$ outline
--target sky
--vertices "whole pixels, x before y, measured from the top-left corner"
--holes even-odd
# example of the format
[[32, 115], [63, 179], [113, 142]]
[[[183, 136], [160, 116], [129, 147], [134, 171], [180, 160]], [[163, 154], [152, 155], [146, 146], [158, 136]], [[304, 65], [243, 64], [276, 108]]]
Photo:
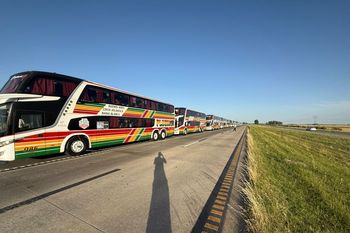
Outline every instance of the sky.
[[101, 1], [93, 0], [76, 1], [0, 0], [0, 86], [4, 85], [9, 76], [15, 73], [28, 70], [40, 70], [65, 74], [96, 82], [199, 111], [243, 122], [279, 120], [285, 123], [341, 123], [350, 124], [350, 1], [296, 0], [256, 1], [160, 0]]

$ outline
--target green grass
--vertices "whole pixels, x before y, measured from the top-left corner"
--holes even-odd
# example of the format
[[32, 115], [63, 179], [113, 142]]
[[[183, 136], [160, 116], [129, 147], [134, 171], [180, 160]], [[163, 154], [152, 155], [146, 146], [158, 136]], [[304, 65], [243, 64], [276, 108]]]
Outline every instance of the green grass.
[[245, 190], [250, 206], [247, 215], [247, 220], [250, 231], [257, 232], [350, 232], [350, 138], [345, 138], [320, 135], [309, 132], [298, 132], [279, 128], [264, 126], [250, 126], [248, 137], [249, 154], [248, 159], [248, 165], [249, 181]]

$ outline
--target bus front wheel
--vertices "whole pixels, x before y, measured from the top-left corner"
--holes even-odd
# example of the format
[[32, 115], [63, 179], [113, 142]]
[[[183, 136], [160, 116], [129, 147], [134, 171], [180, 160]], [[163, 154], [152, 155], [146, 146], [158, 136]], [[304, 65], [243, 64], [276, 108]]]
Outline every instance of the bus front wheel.
[[86, 140], [82, 137], [78, 137], [76, 136], [69, 139], [69, 140], [66, 145], [66, 152], [68, 155], [75, 156], [80, 155], [85, 153], [87, 149], [87, 144]]

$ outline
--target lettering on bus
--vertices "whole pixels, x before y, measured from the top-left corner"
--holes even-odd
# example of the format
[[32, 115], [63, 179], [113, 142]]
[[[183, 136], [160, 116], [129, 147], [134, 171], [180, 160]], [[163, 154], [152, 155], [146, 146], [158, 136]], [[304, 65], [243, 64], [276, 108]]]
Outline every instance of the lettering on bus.
[[38, 147], [36, 146], [31, 146], [30, 147], [26, 147], [25, 146], [24, 151], [30, 152], [39, 150], [38, 149]]
[[102, 115], [117, 116], [122, 116], [127, 109], [127, 107], [115, 105], [107, 104], [106, 105], [102, 110], [100, 114]]

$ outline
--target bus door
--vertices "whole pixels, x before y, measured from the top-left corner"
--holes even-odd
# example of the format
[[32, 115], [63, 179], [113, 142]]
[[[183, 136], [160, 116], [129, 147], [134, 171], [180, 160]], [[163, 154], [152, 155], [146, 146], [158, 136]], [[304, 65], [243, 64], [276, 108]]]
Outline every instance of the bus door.
[[[40, 111], [34, 111], [26, 110], [24, 111], [17, 111], [15, 115], [15, 124], [14, 126], [16, 134], [15, 150], [16, 158], [24, 158], [38, 156], [46, 154], [46, 140], [44, 136], [45, 134], [44, 124], [45, 116], [44, 112]], [[30, 136], [28, 134], [31, 132]]]
[[178, 128], [179, 126], [178, 127], [179, 119], [180, 116], [176, 116], [175, 119], [175, 128]]

